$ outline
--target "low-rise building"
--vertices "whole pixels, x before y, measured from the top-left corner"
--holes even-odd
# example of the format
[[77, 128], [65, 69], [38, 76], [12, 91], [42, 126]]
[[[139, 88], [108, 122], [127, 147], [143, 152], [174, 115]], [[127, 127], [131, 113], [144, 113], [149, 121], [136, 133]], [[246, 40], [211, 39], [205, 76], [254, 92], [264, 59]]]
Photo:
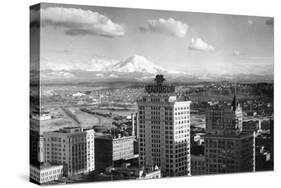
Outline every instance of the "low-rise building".
[[72, 94], [72, 97], [81, 97], [86, 95], [86, 94], [79, 92]]
[[31, 113], [31, 118], [35, 120], [42, 121], [52, 119], [51, 113], [48, 111], [44, 110], [34, 109]]
[[122, 165], [121, 167], [110, 167], [106, 168], [106, 173], [109, 174], [113, 175], [119, 179], [123, 179], [121, 178], [128, 179], [152, 179], [161, 178], [161, 172], [160, 168], [157, 167], [159, 166], [156, 166], [149, 168], [148, 167], [140, 169], [139, 167], [130, 167], [130, 165], [126, 166]]
[[43, 163], [45, 164], [40, 164], [36, 166], [34, 165], [30, 165], [30, 177], [31, 179], [39, 184], [42, 184], [50, 182], [55, 180], [59, 180], [63, 175], [63, 165], [52, 165], [48, 163]]
[[204, 143], [204, 139], [205, 133], [196, 133], [193, 138], [193, 141], [191, 142], [196, 143], [199, 145], [202, 145]]
[[114, 161], [123, 160], [127, 160], [131, 159], [135, 157], [134, 152], [134, 144], [135, 136], [123, 136], [119, 134], [115, 136], [111, 134], [96, 134], [95, 139], [95, 156], [96, 170], [101, 171], [102, 171], [107, 167], [112, 165]]
[[136, 179], [152, 179], [161, 178], [161, 170], [156, 166], [154, 167], [150, 168], [152, 169], [147, 169], [139, 171], [139, 177]]
[[31, 114], [31, 118], [35, 120], [41, 121], [46, 120], [50, 120], [52, 117], [50, 113], [51, 112], [45, 111], [33, 111]]
[[249, 120], [247, 121], [243, 121], [243, 132], [247, 132], [251, 133], [256, 132], [256, 133], [261, 131], [261, 120]]

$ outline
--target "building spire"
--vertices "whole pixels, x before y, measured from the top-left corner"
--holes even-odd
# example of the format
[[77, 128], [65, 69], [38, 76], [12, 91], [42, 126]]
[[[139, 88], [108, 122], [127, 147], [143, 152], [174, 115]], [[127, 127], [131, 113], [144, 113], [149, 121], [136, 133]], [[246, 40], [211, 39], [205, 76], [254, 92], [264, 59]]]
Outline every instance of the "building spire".
[[237, 83], [235, 79], [234, 93], [234, 95], [232, 103], [232, 110], [235, 111], [236, 111], [238, 104], [238, 100], [236, 94], [237, 96]]

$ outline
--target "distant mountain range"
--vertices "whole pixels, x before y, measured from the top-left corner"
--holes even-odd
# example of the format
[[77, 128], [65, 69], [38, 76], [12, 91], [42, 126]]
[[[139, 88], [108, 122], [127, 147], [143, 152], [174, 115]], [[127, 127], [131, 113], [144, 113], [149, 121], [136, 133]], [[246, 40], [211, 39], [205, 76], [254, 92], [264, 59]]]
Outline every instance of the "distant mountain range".
[[93, 62], [90, 69], [88, 70], [72, 69], [74, 70], [53, 70], [49, 69], [41, 70], [41, 81], [48, 83], [57, 82], [82, 82], [105, 81], [148, 81], [153, 79], [156, 74], [163, 74], [166, 79], [172, 82], [194, 82], [211, 81], [230, 80], [253, 81], [269, 81], [273, 80], [273, 75], [244, 74], [228, 75], [213, 75], [209, 74], [201, 75], [192, 75], [181, 72], [172, 71], [168, 70], [156, 65], [144, 57], [139, 55], [135, 55], [128, 58], [123, 61], [111, 61], [101, 60]]

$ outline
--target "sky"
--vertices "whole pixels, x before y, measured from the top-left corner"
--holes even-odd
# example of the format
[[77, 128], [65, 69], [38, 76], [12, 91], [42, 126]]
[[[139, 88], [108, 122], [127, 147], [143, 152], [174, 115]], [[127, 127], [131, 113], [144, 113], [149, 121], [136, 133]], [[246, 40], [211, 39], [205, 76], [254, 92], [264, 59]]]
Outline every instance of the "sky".
[[[90, 70], [96, 61], [122, 61], [133, 55], [143, 56], [156, 65], [168, 70], [179, 71], [192, 75], [250, 74], [273, 75], [274, 51], [274, 29], [273, 18], [265, 17], [245, 16], [214, 14], [187, 12], [134, 9], [87, 6], [49, 4], [44, 4], [41, 8], [41, 23], [40, 50], [41, 70]], [[31, 11], [31, 21], [37, 20], [35, 15]]]

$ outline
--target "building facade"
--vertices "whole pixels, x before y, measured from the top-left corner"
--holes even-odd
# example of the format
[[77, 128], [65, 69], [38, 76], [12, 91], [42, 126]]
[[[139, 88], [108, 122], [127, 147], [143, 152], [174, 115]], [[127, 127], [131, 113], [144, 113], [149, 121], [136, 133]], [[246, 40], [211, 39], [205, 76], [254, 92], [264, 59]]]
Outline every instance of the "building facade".
[[63, 175], [63, 165], [57, 165], [43, 164], [38, 166], [30, 165], [30, 178], [36, 182], [40, 184], [42, 184], [50, 182], [55, 180], [59, 180]]
[[57, 131], [44, 133], [44, 161], [49, 162], [55, 164], [63, 164], [64, 168], [64, 174], [67, 176], [71, 176], [79, 174], [88, 173], [95, 170], [95, 166], [94, 139], [94, 129], [85, 129], [77, 127], [66, 127]]
[[102, 171], [107, 167], [112, 166], [114, 161], [123, 160], [128, 160], [134, 158], [134, 144], [135, 136], [123, 136], [119, 134], [116, 137], [110, 134], [106, 135], [102, 134], [104, 135], [97, 135], [95, 138], [95, 153], [96, 168], [98, 171]]
[[29, 140], [30, 156], [30, 164], [36, 164], [40, 161], [38, 161], [39, 148], [39, 144], [40, 136], [39, 131], [31, 130], [30, 131], [30, 136], [29, 134], [30, 138]]
[[243, 131], [246, 132], [252, 132], [250, 133], [254, 132], [259, 133], [261, 130], [261, 120], [246, 120], [248, 121], [243, 121]]
[[241, 133], [240, 135], [232, 136], [227, 137], [218, 135], [209, 135], [206, 137], [205, 148], [206, 166], [206, 170], [207, 174], [227, 173], [240, 172], [250, 172], [255, 170], [254, 141], [254, 134], [247, 134]]
[[163, 83], [165, 80], [162, 75], [157, 75], [155, 79], [155, 84], [149, 85], [145, 87], [146, 93], [138, 99], [138, 125], [139, 157], [140, 155], [139, 162], [140, 166], [146, 167], [155, 166], [155, 165], [159, 166], [162, 172], [163, 176], [175, 176], [190, 175], [190, 119], [190, 101], [179, 101], [175, 93], [175, 87]]
[[31, 114], [31, 118], [35, 120], [41, 121], [48, 120], [52, 119], [52, 117], [50, 113], [50, 112], [45, 111], [41, 111], [37, 110], [39, 111], [33, 111]]
[[119, 160], [123, 159], [126, 160], [130, 159], [134, 157], [134, 142], [135, 136], [118, 136], [120, 137], [113, 138], [112, 142], [113, 146], [113, 161]]
[[205, 156], [201, 155], [191, 155], [191, 175], [193, 176], [198, 175], [202, 175], [206, 174], [205, 169]]
[[255, 170], [255, 137], [254, 132], [243, 132], [242, 121], [243, 118], [242, 109], [237, 101], [236, 97], [235, 95], [233, 101], [231, 105], [219, 104], [209, 106], [206, 113], [206, 126], [205, 145], [206, 173], [209, 174], [225, 173], [242, 172], [249, 172]]

